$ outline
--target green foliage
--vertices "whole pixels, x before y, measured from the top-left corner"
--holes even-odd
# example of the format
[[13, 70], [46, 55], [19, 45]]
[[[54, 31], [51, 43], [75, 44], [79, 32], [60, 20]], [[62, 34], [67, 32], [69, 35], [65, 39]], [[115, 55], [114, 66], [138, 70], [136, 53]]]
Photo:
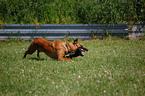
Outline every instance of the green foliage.
[[45, 24], [76, 24], [80, 23], [93, 24], [95, 23], [102, 24], [108, 23], [113, 24], [122, 22], [122, 23], [130, 21], [144, 21], [145, 19], [145, 15], [144, 17], [145, 11], [145, 1], [143, 0], [137, 0], [139, 1], [131, 0], [0, 0], [0, 23], [13, 23], [18, 24], [16, 23], [25, 24], [40, 24], [38, 23]]
[[28, 55], [26, 59], [21, 58], [23, 55], [30, 43], [30, 42], [11, 41], [5, 42], [0, 42], [0, 52], [1, 56], [0, 61], [0, 96], [15, 96], [19, 95], [22, 96], [26, 95], [30, 96], [36, 95], [41, 96], [43, 95], [48, 96], [78, 96], [76, 95], [85, 96], [126, 96], [144, 96], [144, 92], [145, 88], [144, 89], [145, 72], [144, 74], [145, 66], [144, 68], [145, 60], [145, 40], [137, 40], [127, 41], [120, 39], [115, 39], [113, 40], [104, 40], [98, 41], [80, 42], [83, 46], [89, 49], [89, 50], [84, 57], [80, 57], [74, 58], [75, 62], [63, 61], [58, 61], [50, 58], [43, 53], [40, 54], [40, 58], [37, 58], [35, 53], [32, 55]]

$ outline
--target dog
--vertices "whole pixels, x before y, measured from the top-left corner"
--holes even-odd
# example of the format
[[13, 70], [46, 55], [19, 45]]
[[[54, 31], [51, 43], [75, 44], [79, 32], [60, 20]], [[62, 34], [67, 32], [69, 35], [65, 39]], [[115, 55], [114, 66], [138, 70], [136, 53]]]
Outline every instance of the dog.
[[[37, 49], [37, 57], [40, 57], [40, 52], [43, 52], [50, 57], [58, 60], [64, 60], [62, 61], [67, 60], [73, 62], [74, 62], [71, 58], [79, 56], [83, 56], [85, 55], [81, 52], [85, 52], [89, 50], [88, 49], [83, 47], [82, 45], [78, 43], [78, 39], [74, 40], [73, 43], [65, 42], [58, 40], [51, 42], [46, 40], [46, 39], [38, 37], [36, 37], [31, 43], [29, 46], [27, 51], [25, 51], [25, 53], [23, 57], [24, 58], [26, 58], [27, 54], [33, 54]], [[67, 55], [69, 54], [69, 56], [67, 57], [64, 56]]]

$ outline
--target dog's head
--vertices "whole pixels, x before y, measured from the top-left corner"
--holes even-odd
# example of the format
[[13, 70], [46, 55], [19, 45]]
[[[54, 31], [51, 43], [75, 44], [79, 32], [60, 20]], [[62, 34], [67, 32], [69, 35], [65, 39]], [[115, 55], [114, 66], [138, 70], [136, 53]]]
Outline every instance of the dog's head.
[[78, 39], [76, 39], [76, 41], [75, 39], [73, 43], [74, 45], [75, 47], [76, 45], [76, 50], [74, 54], [70, 54], [69, 57], [71, 58], [80, 56], [84, 56], [84, 53], [82, 52], [87, 52], [88, 50], [88, 49], [83, 47], [82, 45], [78, 43]]

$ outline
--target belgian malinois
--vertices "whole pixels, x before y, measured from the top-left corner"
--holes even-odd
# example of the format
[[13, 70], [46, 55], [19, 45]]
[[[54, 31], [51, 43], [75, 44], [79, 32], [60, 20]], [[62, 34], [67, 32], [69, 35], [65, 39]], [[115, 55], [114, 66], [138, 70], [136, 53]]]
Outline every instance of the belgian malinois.
[[[84, 56], [84, 53], [83, 55], [82, 51], [85, 52], [89, 50], [85, 48], [80, 44], [78, 43], [78, 39], [74, 40], [73, 43], [65, 42], [58, 40], [51, 42], [46, 40], [46, 39], [38, 37], [36, 37], [31, 43], [24, 55], [24, 57], [25, 59], [27, 54], [33, 54], [37, 49], [37, 57], [40, 57], [40, 52], [43, 52], [50, 57], [58, 60], [68, 60], [74, 62], [71, 58], [79, 56]], [[71, 54], [67, 57], [65, 57], [65, 55], [69, 55], [67, 54]]]

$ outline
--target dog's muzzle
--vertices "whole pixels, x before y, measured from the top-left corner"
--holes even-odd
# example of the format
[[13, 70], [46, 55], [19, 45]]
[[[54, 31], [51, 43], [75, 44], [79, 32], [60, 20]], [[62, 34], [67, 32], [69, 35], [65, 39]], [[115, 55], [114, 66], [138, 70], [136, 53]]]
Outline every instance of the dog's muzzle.
[[75, 51], [79, 54], [77, 55], [84, 56], [84, 53], [82, 52], [87, 52], [89, 50], [85, 48], [78, 47], [77, 51]]

